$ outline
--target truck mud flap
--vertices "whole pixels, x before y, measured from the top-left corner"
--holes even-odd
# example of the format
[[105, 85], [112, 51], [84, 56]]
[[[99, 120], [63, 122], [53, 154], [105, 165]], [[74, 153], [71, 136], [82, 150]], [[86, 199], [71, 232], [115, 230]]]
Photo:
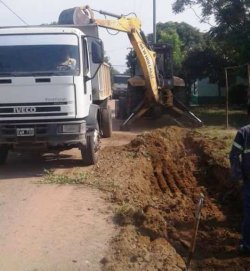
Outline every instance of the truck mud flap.
[[100, 107], [98, 105], [92, 104], [90, 106], [88, 118], [87, 116], [86, 120], [87, 130], [95, 130], [95, 129], [99, 130], [98, 119], [98, 114]]

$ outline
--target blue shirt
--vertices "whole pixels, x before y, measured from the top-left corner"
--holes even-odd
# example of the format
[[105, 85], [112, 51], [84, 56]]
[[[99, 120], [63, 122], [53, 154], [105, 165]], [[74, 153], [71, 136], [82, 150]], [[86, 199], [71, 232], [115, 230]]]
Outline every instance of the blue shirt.
[[242, 179], [246, 181], [250, 181], [250, 124], [239, 129], [234, 140], [230, 154], [230, 160], [232, 175], [233, 179], [238, 180]]

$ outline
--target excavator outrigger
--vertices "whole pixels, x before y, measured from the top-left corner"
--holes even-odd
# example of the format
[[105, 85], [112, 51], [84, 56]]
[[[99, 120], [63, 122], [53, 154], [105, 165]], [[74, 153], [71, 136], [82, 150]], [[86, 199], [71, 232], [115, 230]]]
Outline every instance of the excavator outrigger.
[[[174, 77], [165, 71], [163, 63], [161, 70], [157, 60], [160, 55], [164, 58], [161, 63], [167, 62], [166, 56], [169, 55], [169, 47], [165, 44], [158, 44], [151, 47], [148, 43], [144, 34], [141, 29], [141, 21], [136, 17], [129, 17], [122, 15], [118, 15], [108, 12], [100, 10], [99, 11], [91, 9], [88, 5], [82, 7], [78, 7], [78, 12], [74, 14], [77, 18], [75, 19], [85, 25], [90, 24], [95, 24], [103, 28], [115, 30], [127, 33], [129, 39], [133, 47], [141, 70], [142, 76], [136, 76], [133, 78], [129, 79], [129, 88], [130, 92], [135, 93], [138, 91], [139, 95], [130, 95], [130, 105], [132, 97], [136, 97], [136, 101], [131, 102], [134, 106], [132, 109], [127, 111], [128, 115], [121, 127], [123, 129], [127, 127], [136, 119], [142, 116], [149, 110], [156, 105], [161, 106], [169, 114], [175, 117], [184, 116], [195, 126], [202, 126], [202, 121], [198, 118], [184, 106], [184, 104], [175, 99], [170, 89], [173, 85]], [[65, 10], [60, 14], [59, 23], [63, 24], [67, 19], [72, 10]], [[101, 14], [115, 18], [116, 19], [96, 19], [94, 16], [94, 12], [98, 12]]]

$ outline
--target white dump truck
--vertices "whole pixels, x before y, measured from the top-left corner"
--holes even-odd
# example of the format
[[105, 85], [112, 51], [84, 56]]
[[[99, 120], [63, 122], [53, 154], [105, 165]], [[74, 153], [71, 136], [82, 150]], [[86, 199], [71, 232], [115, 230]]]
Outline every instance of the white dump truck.
[[89, 25], [88, 27], [68, 25], [64, 26], [55, 26], [23, 27], [6, 27], [0, 29], [0, 91], [1, 95], [0, 106], [0, 164], [5, 163], [9, 150], [32, 150], [36, 149], [53, 152], [78, 147], [81, 152], [84, 165], [96, 164], [100, 137], [110, 137], [112, 132], [111, 117], [108, 101], [112, 94], [111, 89], [110, 70], [108, 65], [103, 63], [104, 54], [102, 42], [98, 37], [98, 30], [96, 25]]

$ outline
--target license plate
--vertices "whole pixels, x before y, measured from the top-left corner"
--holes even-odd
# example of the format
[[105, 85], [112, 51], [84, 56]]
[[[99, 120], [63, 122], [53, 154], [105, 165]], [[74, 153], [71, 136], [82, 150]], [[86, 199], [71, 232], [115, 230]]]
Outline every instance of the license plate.
[[27, 136], [34, 136], [34, 128], [17, 128], [16, 133], [17, 131], [17, 136], [24, 136], [22, 137]]

